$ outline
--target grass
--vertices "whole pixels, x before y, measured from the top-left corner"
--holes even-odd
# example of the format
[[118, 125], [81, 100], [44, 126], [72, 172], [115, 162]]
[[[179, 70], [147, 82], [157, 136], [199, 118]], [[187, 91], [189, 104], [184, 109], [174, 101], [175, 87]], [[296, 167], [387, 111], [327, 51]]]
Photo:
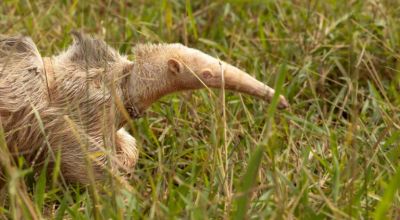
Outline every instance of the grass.
[[[65, 187], [40, 173], [33, 179], [31, 170], [9, 166], [11, 176], [1, 198], [0, 218], [110, 219], [244, 219], [400, 219], [400, 199], [398, 189], [400, 185], [400, 3], [395, 0], [360, 0], [238, 1], [139, 1], [57, 1], [3, 0], [0, 4], [0, 33], [9, 35], [20, 34], [31, 36], [43, 55], [57, 54], [71, 42], [70, 30], [77, 29], [100, 36], [122, 53], [130, 55], [132, 46], [139, 42], [179, 42], [204, 51], [245, 69], [258, 79], [279, 88], [290, 101], [292, 107], [286, 111], [279, 111], [253, 98], [227, 92], [213, 91], [215, 95], [206, 90], [170, 95], [152, 106], [145, 117], [134, 122], [132, 132], [141, 145], [139, 164], [128, 186], [117, 182], [85, 188], [74, 186]], [[0, 159], [7, 165], [9, 158], [1, 154]]]

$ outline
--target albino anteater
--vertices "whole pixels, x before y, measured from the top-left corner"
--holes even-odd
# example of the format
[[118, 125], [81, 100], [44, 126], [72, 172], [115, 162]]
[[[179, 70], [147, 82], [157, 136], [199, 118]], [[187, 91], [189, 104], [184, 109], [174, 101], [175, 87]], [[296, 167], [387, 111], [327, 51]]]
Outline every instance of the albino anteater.
[[[136, 118], [160, 97], [173, 92], [201, 88], [205, 86], [220, 88], [223, 82], [227, 89], [243, 92], [269, 101], [274, 95], [274, 90], [235, 67], [194, 49], [178, 44], [149, 44], [139, 45], [134, 48], [134, 62], [122, 56], [104, 42], [78, 33], [74, 33], [74, 42], [66, 51], [56, 56], [43, 58], [30, 38], [24, 37], [0, 37], [0, 121], [2, 125], [7, 147], [0, 148], [0, 154], [4, 157], [5, 153], [18, 157], [22, 156], [28, 164], [42, 164], [44, 158], [48, 157], [51, 163], [59, 152], [61, 159], [60, 169], [63, 176], [68, 182], [83, 183], [104, 178], [105, 168], [129, 173], [136, 163], [138, 155], [134, 139], [123, 127], [129, 118]], [[279, 107], [283, 108], [289, 106], [284, 97], [279, 96]], [[1, 160], [3, 175], [6, 165], [6, 160]], [[88, 172], [88, 160], [93, 170]]]

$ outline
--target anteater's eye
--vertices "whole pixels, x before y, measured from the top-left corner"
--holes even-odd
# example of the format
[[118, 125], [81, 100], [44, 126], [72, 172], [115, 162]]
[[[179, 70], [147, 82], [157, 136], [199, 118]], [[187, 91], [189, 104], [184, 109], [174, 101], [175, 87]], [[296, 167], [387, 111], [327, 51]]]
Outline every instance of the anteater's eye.
[[213, 76], [211, 72], [211, 70], [207, 70], [209, 69], [205, 70], [202, 72], [202, 75], [204, 79], [208, 79], [212, 77]]

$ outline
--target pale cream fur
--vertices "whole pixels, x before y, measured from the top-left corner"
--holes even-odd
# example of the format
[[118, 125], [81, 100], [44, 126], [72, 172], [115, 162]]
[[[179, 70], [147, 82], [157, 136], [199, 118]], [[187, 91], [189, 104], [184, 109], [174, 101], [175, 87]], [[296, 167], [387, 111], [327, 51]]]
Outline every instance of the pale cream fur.
[[[186, 47], [180, 44], [139, 45], [134, 48], [135, 60], [132, 62], [101, 41], [75, 32], [74, 43], [64, 52], [50, 59], [54, 73], [54, 84], [49, 92], [44, 72], [43, 58], [30, 38], [22, 37], [0, 37], [0, 120], [6, 134], [6, 142], [10, 153], [16, 157], [23, 156], [29, 165], [40, 165], [46, 157], [50, 158], [50, 163], [54, 162], [54, 155], [61, 151], [61, 173], [68, 182], [89, 183], [93, 180], [105, 179], [106, 169], [128, 173], [132, 172], [138, 157], [135, 139], [123, 128], [128, 119], [124, 115], [124, 110], [119, 108], [120, 104], [128, 109], [133, 106], [140, 114], [159, 98], [173, 92], [190, 89], [197, 89], [206, 86], [220, 88], [223, 81], [226, 88], [256, 96], [270, 101], [275, 91], [244, 72], [197, 50]], [[289, 106], [282, 95], [279, 104], [282, 108]], [[92, 167], [92, 172], [88, 171], [88, 167]], [[94, 174], [91, 180], [90, 172]], [[225, 78], [222, 82], [222, 74]]]

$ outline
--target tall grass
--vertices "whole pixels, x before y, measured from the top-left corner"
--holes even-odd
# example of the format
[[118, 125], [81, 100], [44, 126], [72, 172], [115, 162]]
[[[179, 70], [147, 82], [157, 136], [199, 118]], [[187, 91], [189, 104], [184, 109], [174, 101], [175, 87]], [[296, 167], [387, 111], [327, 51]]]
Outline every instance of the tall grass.
[[31, 219], [43, 218], [98, 219], [172, 219], [176, 218], [191, 219], [244, 219], [396, 219], [400, 218], [399, 176], [400, 142], [400, 2], [396, 0], [362, 0], [238, 1], [92, 1], [34, 1], [2, 0], [0, 4], [0, 33], [10, 35], [21, 34], [31, 36], [44, 56], [56, 54], [64, 49], [71, 41], [70, 31], [77, 28], [101, 37], [121, 52], [130, 55], [132, 46], [139, 42], [180, 42], [199, 49], [245, 69], [258, 79], [277, 88], [290, 100], [291, 106], [288, 111], [277, 111], [274, 104], [269, 106], [251, 97], [225, 92], [207, 90], [170, 95], [152, 106], [145, 117], [134, 122], [131, 131], [140, 143], [140, 159], [134, 174], [128, 184], [120, 180], [85, 188], [54, 183], [41, 172], [32, 178], [32, 171], [11, 163], [5, 152], [4, 133], [0, 132], [1, 165], [9, 170], [7, 184], [0, 197], [0, 218]]

